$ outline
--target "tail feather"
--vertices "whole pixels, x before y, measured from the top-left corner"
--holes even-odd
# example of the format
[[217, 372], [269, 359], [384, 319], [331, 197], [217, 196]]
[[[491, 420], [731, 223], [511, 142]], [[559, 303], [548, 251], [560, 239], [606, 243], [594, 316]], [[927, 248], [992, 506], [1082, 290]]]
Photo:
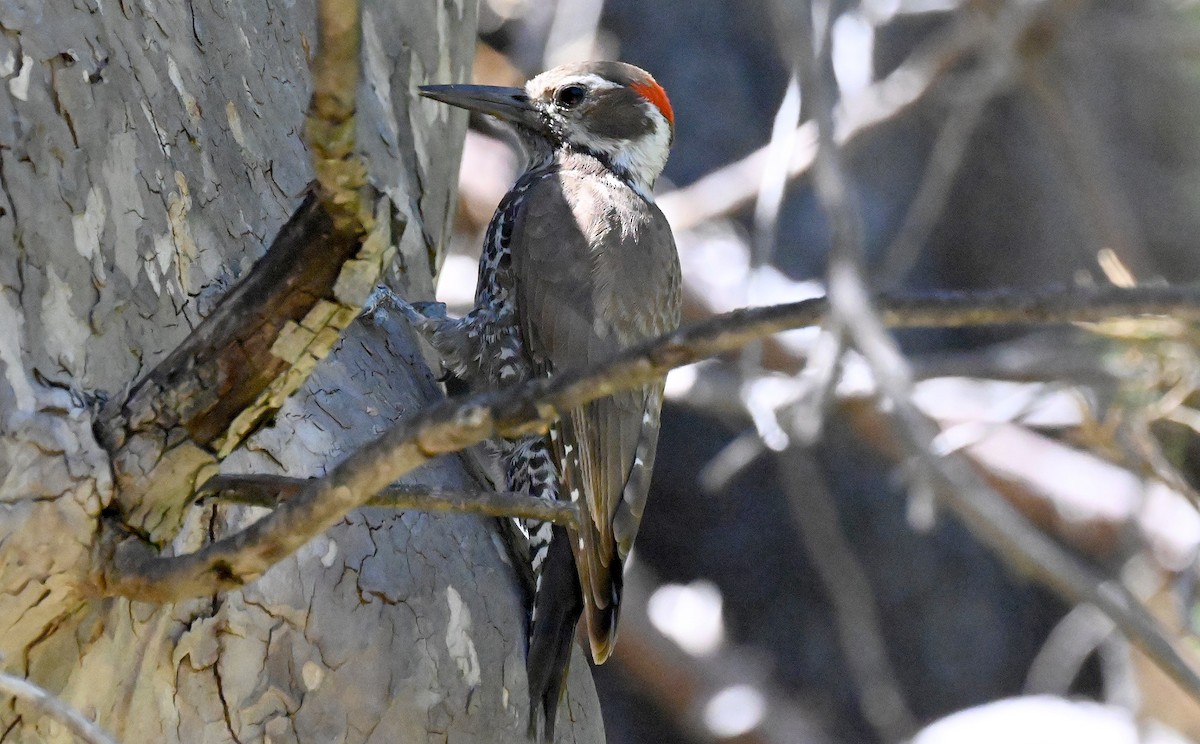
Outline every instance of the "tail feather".
[[600, 602], [586, 602], [585, 607], [590, 646], [594, 663], [598, 665], [605, 663], [611, 654], [616, 642], [617, 630], [623, 587], [623, 563], [618, 555], [614, 552], [609, 564], [601, 573], [601, 579], [606, 585], [608, 600], [602, 607]]
[[539, 579], [534, 602], [529, 652], [527, 658], [527, 672], [530, 702], [529, 737], [536, 740], [539, 719], [544, 719], [542, 742], [553, 742], [558, 705], [568, 670], [577, 624], [584, 608], [567, 531], [555, 525]]

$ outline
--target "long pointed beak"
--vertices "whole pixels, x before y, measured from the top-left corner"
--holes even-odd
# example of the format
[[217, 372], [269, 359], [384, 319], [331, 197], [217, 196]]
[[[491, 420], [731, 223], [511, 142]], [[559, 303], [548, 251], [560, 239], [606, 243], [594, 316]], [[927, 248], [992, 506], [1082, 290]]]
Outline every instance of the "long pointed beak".
[[525, 91], [521, 88], [458, 84], [454, 85], [431, 85], [418, 87], [421, 96], [461, 108], [491, 115], [503, 120], [534, 129], [544, 128], [539, 112], [531, 104]]

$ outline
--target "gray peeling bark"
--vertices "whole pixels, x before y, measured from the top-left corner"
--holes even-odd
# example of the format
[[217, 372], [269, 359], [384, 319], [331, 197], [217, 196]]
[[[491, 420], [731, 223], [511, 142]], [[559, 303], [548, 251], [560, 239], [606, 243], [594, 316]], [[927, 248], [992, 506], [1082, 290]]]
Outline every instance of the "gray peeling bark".
[[[87, 581], [100, 512], [117, 502], [111, 462], [93, 434], [99, 392], [122, 401], [134, 384], [178, 346], [263, 253], [301, 201], [314, 173], [301, 137], [310, 88], [309, 51], [316, 37], [311, 2], [51, 2], [0, 2], [0, 497], [0, 647], [4, 669], [44, 686], [126, 742], [524, 740], [523, 589], [493, 520], [477, 516], [400, 514], [388, 509], [361, 509], [242, 591], [164, 606], [96, 598]], [[429, 297], [440, 238], [448, 225], [463, 119], [410, 100], [415, 83], [464, 79], [473, 49], [474, 2], [404, 3], [364, 2], [358, 139], [372, 186], [387, 197], [397, 249], [392, 284], [414, 297]], [[277, 416], [225, 462], [224, 469], [312, 476], [438, 395], [411, 337], [385, 320], [354, 324]], [[180, 512], [186, 523], [170, 547], [184, 552], [257, 518], [259, 510], [209, 506]], [[593, 687], [580, 656], [560, 726], [563, 740], [600, 741], [603, 736]], [[0, 737], [7, 741], [69, 741], [67, 729], [10, 700], [0, 700]], [[446, 458], [419, 472], [412, 481], [449, 489], [477, 488], [460, 459]], [[178, 519], [146, 509], [139, 527], [152, 533]]]

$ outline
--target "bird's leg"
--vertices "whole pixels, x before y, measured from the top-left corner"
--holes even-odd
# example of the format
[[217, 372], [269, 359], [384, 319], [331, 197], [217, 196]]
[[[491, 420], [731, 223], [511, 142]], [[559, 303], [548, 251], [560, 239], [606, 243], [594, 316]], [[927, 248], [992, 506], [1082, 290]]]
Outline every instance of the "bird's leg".
[[477, 308], [461, 318], [448, 317], [445, 304], [440, 302], [409, 302], [387, 287], [380, 285], [372, 293], [364, 305], [363, 314], [372, 316], [390, 307], [402, 313], [410, 325], [436, 352], [444, 368], [452, 375], [462, 380], [472, 387], [483, 378], [484, 372], [481, 368], [483, 335], [481, 331], [486, 320], [482, 311]]

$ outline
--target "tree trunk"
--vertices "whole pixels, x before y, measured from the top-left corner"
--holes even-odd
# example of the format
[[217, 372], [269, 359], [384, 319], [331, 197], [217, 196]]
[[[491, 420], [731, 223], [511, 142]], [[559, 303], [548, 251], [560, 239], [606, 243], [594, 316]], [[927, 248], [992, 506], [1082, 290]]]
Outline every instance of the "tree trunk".
[[[118, 398], [183, 340], [260, 256], [301, 200], [314, 170], [301, 136], [310, 88], [308, 64], [317, 35], [311, 3], [91, 0], [10, 2], [0, 8], [0, 330], [0, 646], [4, 670], [41, 684], [125, 741], [203, 742], [250, 741], [524, 741], [528, 711], [524, 662], [524, 590], [495, 519], [362, 509], [240, 591], [163, 606], [100, 597], [91, 580], [99, 516], [116, 498], [110, 455], [93, 434], [99, 398]], [[475, 2], [364, 2], [357, 138], [373, 185], [390, 204], [396, 259], [389, 281], [410, 298], [429, 298], [452, 211], [464, 117], [412, 100], [415, 84], [466, 79], [474, 47]], [[393, 422], [441, 396], [412, 337], [394, 316], [354, 321], [334, 349], [268, 425], [223, 463], [224, 471], [317, 475]], [[603, 741], [598, 705], [584, 657], [577, 652], [559, 722], [560, 740]], [[170, 548], [183, 553], [251, 522], [262, 513], [246, 507], [192, 507]], [[0, 702], [0, 741], [69, 741], [66, 728], [11, 700]], [[464, 459], [445, 458], [420, 471], [413, 480], [445, 488], [473, 484]]]

